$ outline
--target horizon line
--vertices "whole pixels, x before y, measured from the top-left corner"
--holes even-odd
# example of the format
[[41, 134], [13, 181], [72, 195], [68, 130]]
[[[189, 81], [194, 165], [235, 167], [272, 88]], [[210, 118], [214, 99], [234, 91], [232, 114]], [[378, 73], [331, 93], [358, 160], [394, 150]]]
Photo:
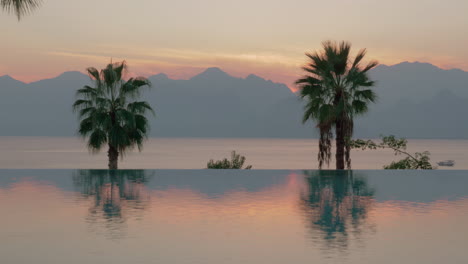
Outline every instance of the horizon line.
[[[170, 80], [189, 80], [204, 73], [210, 69], [218, 69], [222, 72], [234, 78], [245, 79], [252, 75], [271, 82], [279, 84], [283, 84], [289, 87], [286, 83], [281, 82], [277, 82], [254, 73], [244, 74], [241, 76], [230, 73], [224, 70], [219, 66], [211, 66], [204, 69], [197, 73], [192, 75], [185, 78], [177, 78], [173, 79], [170, 74], [163, 72], [152, 74], [147, 76], [130, 73], [129, 76], [132, 77], [141, 77], [150, 78], [159, 75], [164, 75]], [[24, 84], [30, 84], [41, 81], [55, 79], [67, 73], [72, 73], [76, 72], [84, 75], [88, 77], [90, 76], [84, 72], [86, 71], [74, 70], [70, 70], [68, 71], [64, 71], [58, 74], [51, 76], [47, 76], [43, 78], [37, 79], [31, 81], [27, 81], [21, 80], [23, 78], [17, 78], [7, 73], [0, 75], [0, 78], [4, 77], [8, 77], [16, 81], [20, 82]], [[393, 64], [379, 64], [376, 68], [381, 66], [388, 67], [392, 67], [397, 66], [403, 64], [427, 64], [435, 67], [441, 70], [449, 71], [452, 70], [458, 70], [463, 72], [468, 73], [468, 68], [467, 70], [459, 68], [453, 67], [451, 68], [439, 66], [431, 63], [432, 62], [412, 61], [403, 61]]]

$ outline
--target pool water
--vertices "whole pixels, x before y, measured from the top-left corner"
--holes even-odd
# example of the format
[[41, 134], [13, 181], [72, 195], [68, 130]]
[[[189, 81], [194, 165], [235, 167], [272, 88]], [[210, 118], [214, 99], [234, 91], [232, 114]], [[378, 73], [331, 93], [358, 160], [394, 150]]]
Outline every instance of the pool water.
[[0, 263], [12, 264], [25, 263], [262, 263], [468, 263], [468, 171], [355, 171], [347, 172], [325, 171], [241, 170], [125, 170], [113, 172], [105, 170], [0, 170]]

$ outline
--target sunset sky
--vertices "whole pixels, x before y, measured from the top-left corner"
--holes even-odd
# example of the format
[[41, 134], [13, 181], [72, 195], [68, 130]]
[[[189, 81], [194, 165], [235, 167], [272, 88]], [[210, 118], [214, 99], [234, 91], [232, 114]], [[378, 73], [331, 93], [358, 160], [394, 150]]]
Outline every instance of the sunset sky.
[[44, 0], [41, 8], [18, 22], [15, 15], [0, 12], [0, 30], [2, 34], [0, 45], [0, 76], [6, 74], [27, 82], [53, 77], [65, 71], [75, 70], [82, 71], [88, 66], [103, 67], [111, 58], [115, 61], [126, 59], [133, 74], [147, 76], [163, 72], [174, 78], [188, 78], [210, 67], [216, 66], [235, 76], [243, 77], [251, 73], [289, 85], [301, 74], [300, 67], [306, 62], [304, 53], [318, 49], [324, 40], [347, 40], [353, 44], [354, 49], [368, 48], [368, 59], [377, 59], [380, 63], [390, 65], [405, 61], [429, 62], [443, 68], [459, 68], [468, 71], [468, 0], [397, 0], [391, 1], [369, 0], [331, 0], [327, 1], [297, 0], [284, 1], [272, 0], [239, 0], [235, 1], [215, 0], [143, 0], [129, 1], [117, 0], [81, 1]]

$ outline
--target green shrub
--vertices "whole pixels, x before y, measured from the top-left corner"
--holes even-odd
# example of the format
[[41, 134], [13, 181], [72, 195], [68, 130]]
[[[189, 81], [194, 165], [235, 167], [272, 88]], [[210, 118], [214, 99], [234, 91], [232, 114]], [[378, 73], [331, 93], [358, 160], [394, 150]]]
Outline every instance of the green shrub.
[[[207, 164], [207, 168], [210, 169], [242, 169], [246, 159], [245, 157], [238, 154], [237, 155], [235, 151], [231, 151], [231, 158], [230, 162], [226, 157], [222, 160], [214, 161], [212, 158]], [[252, 167], [253, 166], [249, 165], [244, 168], [246, 169], [251, 169]]]

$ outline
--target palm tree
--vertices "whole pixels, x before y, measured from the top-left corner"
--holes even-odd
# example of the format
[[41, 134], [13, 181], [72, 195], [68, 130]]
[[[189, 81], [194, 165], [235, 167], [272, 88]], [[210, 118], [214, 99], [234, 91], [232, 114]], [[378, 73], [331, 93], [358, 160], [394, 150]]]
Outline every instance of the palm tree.
[[118, 169], [118, 157], [136, 146], [141, 151], [143, 142], [147, 137], [149, 129], [148, 119], [144, 116], [148, 111], [154, 114], [154, 112], [150, 105], [145, 101], [134, 101], [139, 97], [142, 86], [150, 86], [150, 81], [143, 77], [131, 78], [126, 81], [123, 78], [123, 74], [126, 68], [126, 63], [125, 61], [118, 63], [109, 63], [106, 68], [99, 71], [92, 67], [87, 69], [88, 74], [95, 83], [95, 87], [85, 86], [77, 91], [77, 99], [73, 105], [74, 110], [78, 112], [80, 121], [78, 133], [85, 138], [88, 137], [87, 145], [90, 150], [95, 153], [107, 144], [108, 146], [109, 169]]
[[336, 139], [336, 169], [345, 169], [345, 160], [347, 167], [351, 169], [350, 147], [347, 142], [353, 135], [353, 120], [356, 115], [360, 115], [368, 111], [368, 104], [376, 101], [376, 93], [370, 89], [376, 83], [368, 78], [368, 71], [379, 64], [375, 61], [371, 61], [364, 66], [360, 66], [366, 54], [366, 49], [361, 49], [353, 60], [350, 56], [351, 45], [347, 42], [337, 42], [325, 41], [322, 45], [324, 51], [305, 54], [311, 61], [302, 69], [308, 73], [295, 82], [300, 89], [300, 96], [307, 101], [303, 118], [303, 123], [310, 119], [316, 121], [320, 134], [318, 159], [320, 170], [325, 162], [329, 166], [331, 155], [331, 142], [333, 138], [333, 128], [335, 129]]
[[22, 16], [27, 14], [39, 7], [42, 1], [40, 0], [0, 0], [0, 5], [2, 9], [8, 12], [13, 12], [17, 16], [18, 20], [20, 20]]

